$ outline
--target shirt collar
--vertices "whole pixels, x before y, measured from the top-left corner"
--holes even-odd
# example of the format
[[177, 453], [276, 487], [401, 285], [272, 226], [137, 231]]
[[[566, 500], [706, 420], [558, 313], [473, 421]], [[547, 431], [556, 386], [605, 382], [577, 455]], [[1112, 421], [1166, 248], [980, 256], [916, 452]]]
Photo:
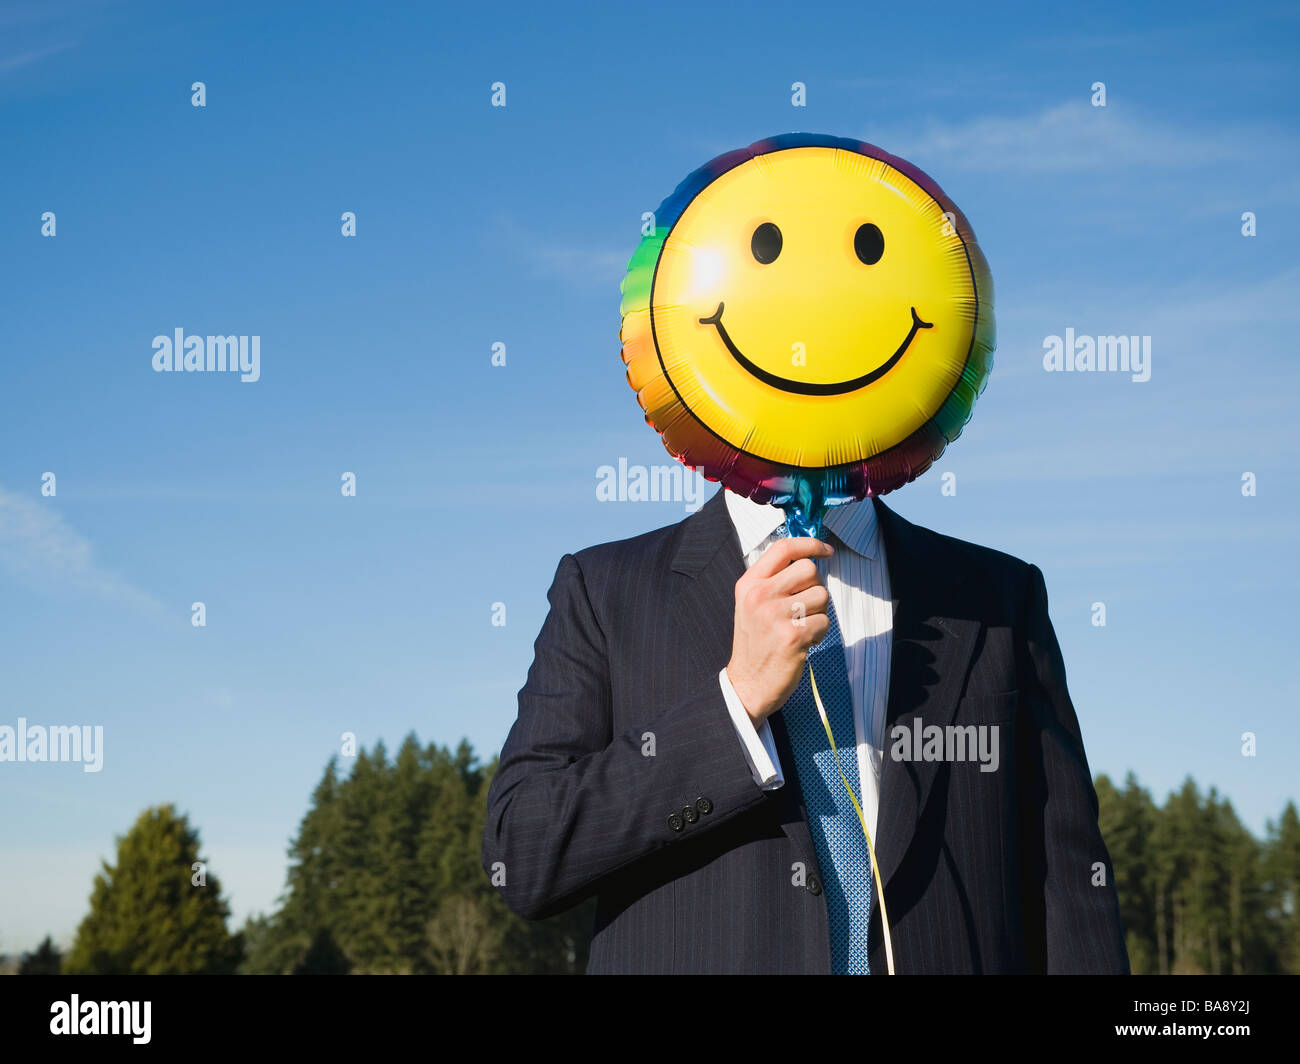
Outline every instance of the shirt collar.
[[[873, 501], [869, 498], [829, 508], [824, 525], [848, 548], [867, 558], [876, 558], [879, 544], [879, 529]], [[757, 503], [724, 489], [725, 503], [739, 539], [742, 557], [747, 555], [762, 544], [784, 522], [784, 512], [776, 506]]]

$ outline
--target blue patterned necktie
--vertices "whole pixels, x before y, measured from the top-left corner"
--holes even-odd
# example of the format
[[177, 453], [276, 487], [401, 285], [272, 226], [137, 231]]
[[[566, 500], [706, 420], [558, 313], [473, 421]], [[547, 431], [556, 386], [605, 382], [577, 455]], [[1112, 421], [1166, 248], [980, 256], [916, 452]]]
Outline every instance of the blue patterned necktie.
[[[828, 912], [833, 972], [837, 974], [869, 974], [868, 944], [872, 880], [869, 852], [860, 823], [842, 781], [813, 696], [807, 667], [796, 689], [780, 711], [785, 725], [820, 867]], [[843, 641], [833, 603], [828, 603], [829, 630], [821, 642], [809, 650], [809, 659], [840, 756], [840, 766], [860, 801], [856, 732]], [[774, 534], [778, 539], [789, 536], [784, 521]]]

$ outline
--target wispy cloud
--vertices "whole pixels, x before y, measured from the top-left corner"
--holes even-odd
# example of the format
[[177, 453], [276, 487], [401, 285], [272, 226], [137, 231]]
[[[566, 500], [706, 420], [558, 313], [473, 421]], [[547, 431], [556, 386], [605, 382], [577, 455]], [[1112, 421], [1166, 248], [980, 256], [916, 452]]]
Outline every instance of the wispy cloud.
[[53, 502], [39, 502], [0, 488], [0, 566], [34, 586], [93, 594], [135, 607], [161, 609], [161, 603], [150, 594], [135, 587], [119, 576], [102, 568], [94, 561], [91, 542], [69, 526], [55, 510]]
[[49, 57], [75, 47], [77, 42], [65, 42], [39, 48], [20, 51], [0, 56], [0, 74], [6, 73], [30, 66]]
[[612, 284], [615, 291], [627, 268], [628, 261], [635, 246], [635, 236], [622, 249], [582, 244], [527, 230], [510, 218], [499, 216], [494, 223], [510, 247], [539, 275], [584, 288], [596, 286], [607, 288]]
[[1110, 169], [1142, 167], [1173, 169], [1219, 165], [1228, 160], [1244, 160], [1276, 156], [1297, 147], [1296, 135], [1284, 130], [1235, 124], [1211, 128], [1187, 128], [1113, 104], [1104, 108], [1094, 108], [1085, 100], [1062, 103], [1015, 116], [989, 115], [958, 123], [931, 122], [920, 130], [896, 130], [886, 135], [874, 130], [866, 139], [884, 144], [903, 157], [956, 170], [991, 172], [1093, 172], [1099, 167]]
[[52, 57], [94, 41], [104, 21], [125, 10], [122, 0], [6, 0], [0, 7], [0, 76], [28, 69]]
[[540, 274], [561, 278], [574, 283], [608, 285], [612, 278], [615, 288], [626, 270], [630, 254], [625, 251], [617, 251], [571, 246], [542, 245], [528, 250], [528, 254]]

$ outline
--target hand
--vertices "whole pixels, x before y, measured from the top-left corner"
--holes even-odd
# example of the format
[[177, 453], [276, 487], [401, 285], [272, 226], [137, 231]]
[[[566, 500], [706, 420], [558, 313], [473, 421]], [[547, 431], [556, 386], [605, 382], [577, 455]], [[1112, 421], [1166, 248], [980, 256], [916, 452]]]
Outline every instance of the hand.
[[813, 558], [828, 558], [834, 553], [830, 545], [814, 538], [792, 538], [776, 540], [736, 583], [732, 654], [726, 670], [729, 681], [756, 726], [781, 707], [797, 687], [809, 650], [824, 638], [830, 626], [827, 612], [830, 594], [822, 583]]

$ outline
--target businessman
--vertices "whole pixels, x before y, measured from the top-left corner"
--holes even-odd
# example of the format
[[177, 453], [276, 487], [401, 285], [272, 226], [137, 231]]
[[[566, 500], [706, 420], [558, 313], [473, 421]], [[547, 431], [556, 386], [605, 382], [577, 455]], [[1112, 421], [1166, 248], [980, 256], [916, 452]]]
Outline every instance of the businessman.
[[[881, 898], [852, 792], [873, 841], [897, 973], [1127, 973], [1128, 965], [1110, 861], [1097, 825], [1097, 802], [1039, 569], [1021, 560], [912, 525], [876, 498], [835, 508], [826, 516], [827, 541], [786, 538], [782, 512], [721, 490], [697, 513], [674, 526], [563, 557], [549, 591], [549, 611], [489, 795], [482, 859], [510, 908], [528, 918], [548, 917], [594, 894], [598, 902], [588, 973], [887, 973]], [[824, 724], [809, 679], [810, 666], [827, 716]]]

